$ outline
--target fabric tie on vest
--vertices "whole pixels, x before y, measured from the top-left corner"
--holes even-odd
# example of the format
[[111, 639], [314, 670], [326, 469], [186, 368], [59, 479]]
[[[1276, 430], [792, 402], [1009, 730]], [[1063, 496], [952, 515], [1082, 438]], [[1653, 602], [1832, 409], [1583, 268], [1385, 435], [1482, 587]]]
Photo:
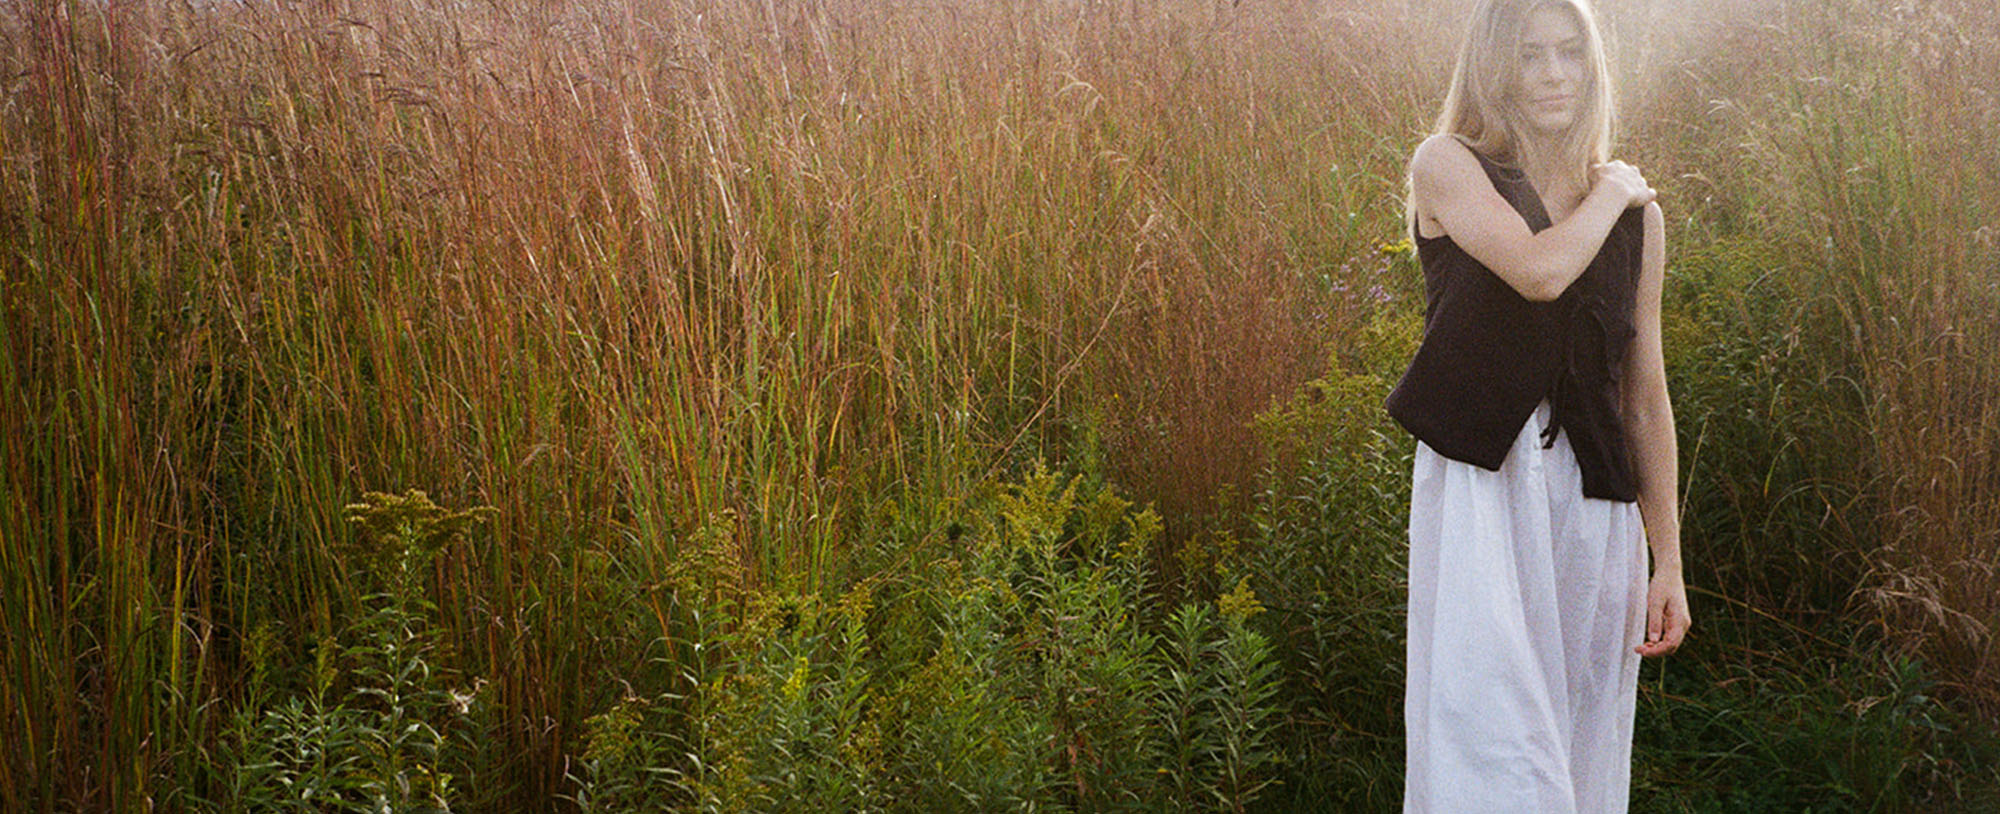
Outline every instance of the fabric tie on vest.
[[[1604, 346], [1611, 331], [1604, 325], [1604, 316], [1598, 312], [1596, 295], [1587, 302], [1580, 296], [1568, 296], [1562, 310], [1562, 325], [1573, 332], [1579, 328], [1590, 328], [1590, 336], [1581, 340]], [[1572, 390], [1577, 382], [1585, 382], [1586, 374], [1576, 359], [1576, 337], [1568, 342], [1562, 342], [1562, 362], [1556, 366], [1556, 381], [1547, 389], [1551, 404], [1576, 404], [1576, 395]], [[1548, 425], [1542, 428], [1542, 449], [1547, 450], [1556, 446], [1556, 432], [1562, 432], [1562, 413], [1550, 410]]]
[[[1557, 373], [1548, 397], [1552, 404], [1568, 404], [1569, 384], [1576, 379], [1574, 345], [1572, 341], [1560, 343], [1560, 362], [1557, 367]], [[1540, 432], [1541, 448], [1552, 449], [1562, 426], [1561, 414], [1552, 408], [1548, 423]], [[1575, 323], [1576, 302], [1572, 297], [1564, 308], [1563, 319], [1565, 327], [1572, 327]]]
[[[1613, 339], [1611, 327], [1605, 322], [1607, 304], [1602, 296], [1593, 291], [1581, 296], [1581, 291], [1566, 297], [1562, 313], [1563, 323], [1569, 331], [1587, 330], [1590, 334], [1579, 341], [1603, 349], [1611, 363], [1602, 371], [1613, 384], [1621, 380], [1622, 342]], [[1583, 396], [1573, 391], [1577, 383], [1589, 381], [1589, 374], [1575, 352], [1578, 341], [1562, 342], [1556, 378], [1551, 387], [1549, 397], [1553, 403], [1577, 404]], [[1552, 410], [1549, 422], [1539, 434], [1543, 449], [1552, 449], [1557, 435], [1562, 429], [1562, 413]]]

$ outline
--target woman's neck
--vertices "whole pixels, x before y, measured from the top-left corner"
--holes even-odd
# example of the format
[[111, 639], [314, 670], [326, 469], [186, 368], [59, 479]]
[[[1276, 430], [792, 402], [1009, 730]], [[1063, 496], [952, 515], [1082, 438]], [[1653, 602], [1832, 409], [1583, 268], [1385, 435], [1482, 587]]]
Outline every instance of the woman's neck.
[[1583, 180], [1585, 175], [1575, 171], [1555, 149], [1545, 144], [1528, 141], [1520, 145], [1517, 160], [1528, 181], [1540, 195], [1553, 220], [1560, 221], [1587, 191]]

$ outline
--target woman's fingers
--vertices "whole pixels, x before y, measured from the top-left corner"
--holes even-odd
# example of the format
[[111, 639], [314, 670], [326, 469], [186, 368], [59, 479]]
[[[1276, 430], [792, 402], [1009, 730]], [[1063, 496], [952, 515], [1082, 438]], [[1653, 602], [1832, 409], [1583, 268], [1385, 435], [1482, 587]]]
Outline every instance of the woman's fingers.
[[1646, 642], [1649, 644], [1656, 643], [1660, 640], [1664, 626], [1664, 598], [1655, 592], [1649, 598], [1648, 607], [1647, 630]]
[[1691, 625], [1691, 618], [1687, 608], [1684, 590], [1677, 585], [1669, 586], [1656, 583], [1649, 589], [1646, 638], [1634, 649], [1643, 656], [1650, 657], [1672, 653], [1679, 647]]
[[1676, 651], [1683, 641], [1688, 626], [1685, 617], [1668, 615], [1664, 630], [1658, 638], [1650, 638], [1636, 649], [1645, 657], [1665, 655]]
[[1643, 206], [1657, 198], [1657, 191], [1652, 188], [1637, 168], [1622, 161], [1614, 160], [1591, 166], [1593, 184], [1609, 184], [1627, 199], [1628, 208]]
[[1678, 594], [1670, 597], [1666, 607], [1666, 615], [1667, 623], [1662, 641], [1670, 651], [1677, 648], [1683, 641], [1691, 625], [1691, 616], [1685, 604], [1684, 594]]

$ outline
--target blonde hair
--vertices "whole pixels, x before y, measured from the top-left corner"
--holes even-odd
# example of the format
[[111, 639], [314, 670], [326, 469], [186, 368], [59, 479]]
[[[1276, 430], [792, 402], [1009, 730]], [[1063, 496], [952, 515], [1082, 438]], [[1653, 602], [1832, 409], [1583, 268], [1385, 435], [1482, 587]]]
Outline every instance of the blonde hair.
[[1587, 0], [1482, 0], [1473, 14], [1457, 59], [1443, 109], [1433, 132], [1456, 136], [1471, 148], [1504, 164], [1517, 163], [1524, 124], [1519, 107], [1510, 99], [1521, 72], [1520, 43], [1530, 14], [1545, 7], [1568, 12], [1584, 39], [1586, 83], [1579, 100], [1584, 104], [1555, 153], [1564, 169], [1587, 187], [1589, 166], [1609, 160], [1614, 116], [1612, 86], [1602, 40]]

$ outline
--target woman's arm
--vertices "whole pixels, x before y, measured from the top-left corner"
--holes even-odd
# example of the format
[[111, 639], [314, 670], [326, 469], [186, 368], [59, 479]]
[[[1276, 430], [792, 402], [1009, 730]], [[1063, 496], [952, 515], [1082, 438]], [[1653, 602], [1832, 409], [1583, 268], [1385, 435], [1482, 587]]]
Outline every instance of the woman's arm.
[[1438, 222], [1455, 243], [1529, 300], [1553, 301], [1582, 274], [1625, 209], [1649, 203], [1655, 195], [1635, 168], [1616, 161], [1594, 167], [1591, 192], [1567, 218], [1536, 234], [1513, 207], [1493, 188], [1473, 152], [1453, 136], [1440, 134], [1426, 139], [1413, 154], [1411, 169], [1413, 193], [1420, 214]]
[[1626, 435], [1633, 443], [1639, 481], [1639, 504], [1652, 556], [1652, 577], [1649, 590], [1646, 640], [1635, 649], [1645, 657], [1670, 653], [1680, 645], [1690, 625], [1683, 578], [1679, 535], [1676, 433], [1665, 373], [1661, 329], [1661, 307], [1665, 262], [1663, 215], [1656, 203], [1649, 203], [1644, 212], [1644, 238], [1634, 319], [1636, 335], [1625, 362], [1622, 412]]

